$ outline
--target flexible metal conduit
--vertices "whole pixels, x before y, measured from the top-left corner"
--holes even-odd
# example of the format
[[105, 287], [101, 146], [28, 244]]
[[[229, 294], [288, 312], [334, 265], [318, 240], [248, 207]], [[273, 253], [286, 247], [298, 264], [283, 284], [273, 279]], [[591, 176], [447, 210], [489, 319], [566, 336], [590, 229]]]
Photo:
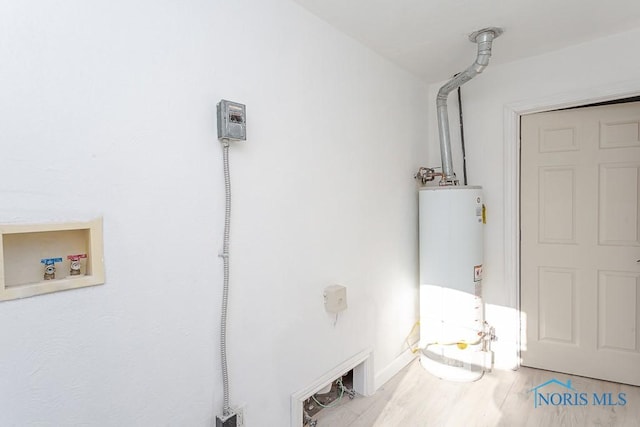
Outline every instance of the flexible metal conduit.
[[230, 414], [229, 395], [229, 385], [227, 359], [226, 340], [227, 309], [228, 305], [229, 283], [229, 240], [231, 212], [231, 188], [229, 166], [229, 140], [223, 140], [223, 160], [225, 191], [225, 217], [224, 226], [223, 249], [221, 256], [223, 259], [223, 275], [224, 273], [221, 318], [221, 331], [220, 338], [221, 360], [223, 388], [223, 415], [226, 416]]
[[450, 93], [470, 80], [483, 71], [488, 64], [491, 55], [492, 41], [503, 33], [502, 29], [494, 27], [490, 27], [475, 32], [469, 36], [470, 40], [478, 44], [478, 51], [476, 61], [464, 71], [458, 74], [444, 85], [440, 89], [437, 96], [437, 111], [442, 167], [442, 180], [441, 185], [457, 185], [458, 183], [456, 176], [453, 170], [453, 166], [448, 115], [447, 100]]

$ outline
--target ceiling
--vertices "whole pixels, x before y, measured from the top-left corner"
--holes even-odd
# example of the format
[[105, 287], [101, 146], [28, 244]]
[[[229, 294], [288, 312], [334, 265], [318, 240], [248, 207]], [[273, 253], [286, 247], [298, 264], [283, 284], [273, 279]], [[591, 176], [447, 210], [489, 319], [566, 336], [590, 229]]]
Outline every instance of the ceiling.
[[494, 42], [492, 64], [505, 63], [640, 27], [640, 1], [635, 0], [409, 0], [293, 0], [344, 33], [358, 40], [375, 51], [429, 83], [445, 80], [470, 65], [475, 58], [476, 45], [468, 40], [467, 36], [476, 30], [491, 26], [502, 27], [505, 33]]

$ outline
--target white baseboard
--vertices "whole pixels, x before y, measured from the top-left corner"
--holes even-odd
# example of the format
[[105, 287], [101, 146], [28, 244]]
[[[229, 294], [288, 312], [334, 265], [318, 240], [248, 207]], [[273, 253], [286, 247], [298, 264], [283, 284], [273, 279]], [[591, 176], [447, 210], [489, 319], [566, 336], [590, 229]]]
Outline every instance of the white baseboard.
[[394, 376], [401, 370], [418, 357], [420, 353], [413, 353], [410, 349], [406, 349], [402, 354], [395, 359], [375, 376], [374, 381], [375, 390], [377, 390]]

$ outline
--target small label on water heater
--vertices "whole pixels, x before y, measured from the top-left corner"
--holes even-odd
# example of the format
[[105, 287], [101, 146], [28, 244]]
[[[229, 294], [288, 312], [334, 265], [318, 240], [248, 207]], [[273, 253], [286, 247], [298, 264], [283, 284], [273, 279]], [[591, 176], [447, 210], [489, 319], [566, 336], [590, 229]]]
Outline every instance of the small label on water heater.
[[474, 282], [480, 282], [482, 279], [482, 265], [476, 265], [478, 266], [474, 266]]
[[481, 203], [481, 198], [479, 197], [477, 197], [476, 202], [475, 216], [477, 217], [478, 222], [482, 222], [483, 212], [483, 206]]

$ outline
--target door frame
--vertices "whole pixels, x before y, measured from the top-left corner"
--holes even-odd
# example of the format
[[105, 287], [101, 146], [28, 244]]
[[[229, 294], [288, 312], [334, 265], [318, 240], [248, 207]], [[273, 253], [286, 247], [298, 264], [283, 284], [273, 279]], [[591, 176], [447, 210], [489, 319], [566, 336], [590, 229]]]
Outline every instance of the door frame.
[[522, 115], [542, 112], [564, 108], [574, 107], [636, 96], [640, 96], [640, 79], [621, 83], [614, 83], [598, 87], [590, 87], [579, 90], [545, 96], [507, 104], [503, 107], [503, 137], [504, 229], [504, 274], [505, 282], [515, 284], [509, 290], [508, 298], [511, 307], [515, 307], [518, 313], [519, 325], [519, 333], [516, 339], [516, 353], [517, 369], [521, 366], [522, 343], [526, 333], [522, 328], [520, 265], [520, 130], [520, 119]]

